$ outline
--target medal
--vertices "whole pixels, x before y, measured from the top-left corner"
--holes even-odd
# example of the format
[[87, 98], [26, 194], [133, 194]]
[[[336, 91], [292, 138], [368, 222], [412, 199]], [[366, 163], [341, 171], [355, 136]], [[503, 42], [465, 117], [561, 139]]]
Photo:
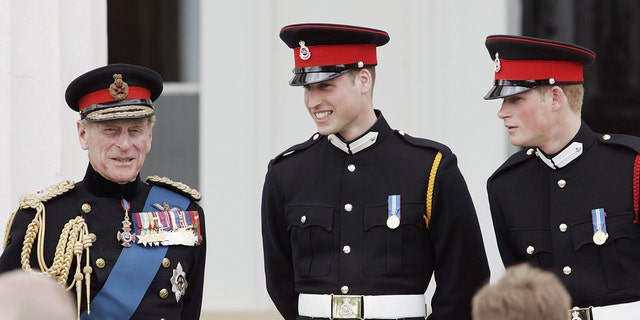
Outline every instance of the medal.
[[399, 226], [400, 222], [400, 219], [396, 216], [394, 215], [390, 217], [389, 216], [386, 222], [387, 226], [391, 229], [395, 229]]
[[593, 236], [593, 242], [597, 245], [603, 245], [606, 241], [608, 237], [608, 234], [605, 233], [601, 230], [599, 230], [595, 232]]
[[178, 262], [177, 268], [173, 270], [173, 274], [169, 281], [172, 285], [172, 290], [175, 294], [176, 302], [179, 302], [180, 298], [186, 293], [186, 289], [188, 285], [186, 278], [186, 273], [184, 272], [180, 262]]
[[388, 195], [388, 217], [386, 221], [387, 226], [391, 229], [395, 229], [399, 227], [400, 223], [401, 214], [400, 205], [401, 207], [400, 195]]
[[131, 223], [129, 218], [129, 214], [130, 204], [128, 201], [123, 198], [121, 201], [121, 205], [125, 213], [124, 219], [122, 222], [122, 232], [118, 231], [117, 234], [117, 241], [121, 241], [121, 245], [125, 247], [131, 247], [131, 242], [135, 243], [136, 239], [136, 235], [133, 233], [131, 233]]
[[603, 245], [606, 241], [608, 237], [605, 218], [606, 218], [606, 213], [603, 208], [591, 209], [592, 216], [593, 232], [594, 230], [593, 238], [593, 242], [597, 245]]

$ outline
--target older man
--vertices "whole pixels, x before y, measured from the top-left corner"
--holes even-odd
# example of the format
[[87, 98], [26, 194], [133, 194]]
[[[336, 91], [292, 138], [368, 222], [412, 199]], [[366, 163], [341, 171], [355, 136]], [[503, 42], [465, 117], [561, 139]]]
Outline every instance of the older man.
[[162, 78], [157, 72], [141, 66], [122, 64], [112, 64], [90, 71], [73, 80], [66, 90], [66, 102], [80, 117], [76, 124], [80, 146], [88, 152], [89, 163], [84, 178], [78, 182], [65, 181], [20, 199], [19, 209], [12, 215], [3, 254], [0, 258], [0, 272], [19, 268], [42, 272], [77, 293], [79, 318], [87, 319], [198, 319], [201, 307], [205, 260], [205, 234], [203, 210], [196, 202], [201, 198], [198, 192], [181, 183], [155, 176], [142, 181], [139, 174], [151, 146], [153, 125], [155, 120], [153, 102], [162, 93]]

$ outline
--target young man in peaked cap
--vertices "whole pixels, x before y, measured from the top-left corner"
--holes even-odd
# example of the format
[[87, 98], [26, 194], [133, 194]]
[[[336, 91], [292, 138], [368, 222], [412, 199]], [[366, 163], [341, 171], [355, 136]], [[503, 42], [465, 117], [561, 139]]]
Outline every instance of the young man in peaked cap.
[[318, 130], [310, 139], [283, 152], [269, 163], [264, 185], [262, 203], [262, 228], [267, 289], [275, 305], [285, 319], [425, 319], [425, 293], [434, 270], [437, 288], [431, 303], [433, 311], [428, 319], [471, 319], [471, 295], [489, 279], [489, 270], [476, 213], [464, 179], [457, 166], [456, 156], [445, 146], [437, 142], [413, 137], [391, 128], [379, 110], [373, 108], [372, 96], [377, 62], [376, 49], [390, 41], [385, 31], [354, 26], [327, 24], [298, 24], [282, 27], [280, 37], [294, 52], [295, 67], [290, 85], [303, 87], [305, 105]]
[[203, 209], [197, 204], [201, 197], [197, 191], [183, 184], [155, 176], [142, 181], [139, 174], [151, 146], [153, 125], [155, 121], [153, 102], [162, 92], [162, 78], [157, 72], [141, 66], [122, 64], [112, 64], [89, 71], [70, 82], [65, 95], [68, 105], [81, 116], [77, 126], [81, 148], [88, 151], [89, 164], [84, 178], [79, 182], [64, 181], [36, 193], [20, 197], [18, 210], [12, 216], [8, 226], [5, 248], [0, 259], [0, 272], [16, 269], [41, 272], [75, 293], [77, 297], [77, 317], [81, 319], [199, 319], [202, 297], [206, 247]]
[[526, 262], [555, 273], [570, 292], [574, 304], [581, 310], [572, 311], [570, 319], [621, 319], [636, 313], [640, 306], [640, 221], [638, 216], [640, 165], [640, 139], [634, 136], [595, 133], [580, 119], [583, 96], [583, 66], [595, 61], [595, 52], [573, 44], [534, 38], [505, 35], [493, 35], [486, 38], [486, 46], [495, 64], [495, 83], [485, 99], [504, 99], [497, 115], [503, 121], [512, 144], [525, 148], [509, 158], [488, 180], [488, 194], [499, 250], [505, 266]]

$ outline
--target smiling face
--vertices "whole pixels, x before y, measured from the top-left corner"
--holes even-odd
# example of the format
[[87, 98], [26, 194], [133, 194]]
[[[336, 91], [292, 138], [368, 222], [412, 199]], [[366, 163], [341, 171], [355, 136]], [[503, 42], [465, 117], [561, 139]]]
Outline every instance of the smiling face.
[[318, 83], [304, 86], [304, 101], [310, 115], [314, 121], [320, 134], [324, 135], [339, 134], [347, 141], [355, 139], [371, 127], [377, 120], [372, 106], [371, 93], [373, 81], [371, 74], [366, 68], [353, 73], [343, 75], [333, 79]]
[[150, 117], [141, 119], [128, 119], [99, 122], [78, 121], [77, 126], [80, 143], [83, 150], [87, 150], [90, 163], [94, 169], [106, 179], [121, 184], [125, 184], [135, 179], [143, 166], [146, 155], [151, 151], [152, 131], [153, 123]]

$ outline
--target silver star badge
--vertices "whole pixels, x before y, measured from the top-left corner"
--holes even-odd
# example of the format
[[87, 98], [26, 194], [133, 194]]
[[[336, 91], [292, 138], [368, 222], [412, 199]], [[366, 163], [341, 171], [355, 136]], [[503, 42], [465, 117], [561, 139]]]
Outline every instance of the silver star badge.
[[175, 294], [176, 302], [179, 302], [180, 298], [185, 294], [188, 284], [186, 278], [186, 273], [184, 272], [180, 262], [179, 262], [177, 266], [173, 271], [173, 275], [170, 280], [172, 286], [172, 290]]

